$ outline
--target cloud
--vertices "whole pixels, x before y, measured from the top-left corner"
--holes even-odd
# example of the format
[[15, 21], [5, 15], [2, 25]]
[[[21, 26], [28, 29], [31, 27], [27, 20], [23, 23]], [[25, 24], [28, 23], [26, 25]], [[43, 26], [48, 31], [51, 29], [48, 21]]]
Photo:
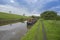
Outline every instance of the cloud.
[[37, 2], [39, 0], [24, 0], [29, 4], [33, 4]]
[[29, 16], [35, 15], [33, 16], [40, 16], [40, 14], [28, 14], [28, 13], [24, 15]]
[[60, 5], [56, 6], [55, 6], [47, 10], [55, 11], [59, 14], [57, 15], [60, 15]]
[[60, 11], [60, 4], [59, 6], [55, 6], [47, 10], [49, 10], [58, 11], [56, 12]]
[[49, 9], [51, 9], [52, 10], [58, 8], [60, 8], [60, 6], [55, 6]]
[[45, 10], [41, 10], [47, 5], [45, 4], [49, 4], [48, 3], [53, 1], [54, 3], [54, 1], [57, 2], [59, 0], [24, 0], [30, 5], [28, 9], [31, 13], [40, 13], [37, 11], [41, 11], [39, 12], [43, 11]]
[[[60, 0], [18, 0], [17, 2], [16, 0], [3, 0], [5, 2], [5, 5], [0, 5], [1, 8], [0, 8], [1, 10], [0, 11], [9, 11], [9, 10], [12, 10], [13, 13], [23, 14], [23, 13], [26, 13], [26, 14], [40, 14], [42, 12], [47, 10], [44, 10], [44, 7], [48, 8], [46, 6], [47, 3], [49, 5], [48, 3], [50, 3], [50, 2], [56, 2]], [[49, 9], [55, 9], [55, 8], [50, 8], [48, 9], [49, 10]], [[23, 6], [22, 5], [23, 5]], [[2, 7], [3, 6], [3, 7]], [[4, 8], [4, 9], [3, 8]], [[57, 8], [56, 9], [57, 9]]]
[[40, 5], [43, 4], [45, 4], [49, 2], [56, 1], [60, 1], [58, 0], [23, 0], [25, 1], [29, 4], [33, 4], [40, 3]]
[[28, 10], [24, 8], [19, 8], [21, 9], [8, 5], [0, 5], [0, 12], [5, 12], [9, 13], [10, 10], [12, 13], [13, 14], [23, 15], [24, 14], [27, 16], [35, 15], [36, 16], [40, 16], [37, 14], [33, 14], [32, 12], [32, 14], [26, 11]]
[[23, 15], [21, 14], [26, 13], [27, 13], [26, 9], [22, 8], [20, 8], [20, 9], [12, 6], [6, 5], [0, 5], [0, 11], [3, 12], [7, 12], [12, 11], [12, 13], [17, 14]]
[[14, 0], [10, 0], [11, 4], [12, 3], [16, 2]]

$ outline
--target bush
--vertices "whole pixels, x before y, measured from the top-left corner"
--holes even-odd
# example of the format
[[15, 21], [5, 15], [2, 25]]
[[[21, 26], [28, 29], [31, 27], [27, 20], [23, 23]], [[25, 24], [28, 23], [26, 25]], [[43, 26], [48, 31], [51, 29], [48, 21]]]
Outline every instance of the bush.
[[56, 19], [57, 13], [53, 11], [46, 11], [41, 14], [41, 18], [49, 20], [53, 20]]

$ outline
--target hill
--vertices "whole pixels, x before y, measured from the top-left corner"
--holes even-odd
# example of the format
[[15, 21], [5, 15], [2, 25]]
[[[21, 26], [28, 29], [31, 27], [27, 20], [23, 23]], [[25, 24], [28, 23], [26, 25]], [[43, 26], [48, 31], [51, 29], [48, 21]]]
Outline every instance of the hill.
[[25, 21], [27, 17], [25, 16], [24, 16], [13, 14], [9, 13], [11, 14], [8, 13], [0, 12], [0, 25], [11, 24], [9, 23], [21, 22]]
[[14, 14], [4, 13], [5, 12], [0, 12], [0, 20], [4, 20], [2, 19], [6, 20], [17, 19], [19, 19], [23, 17], [24, 16]]

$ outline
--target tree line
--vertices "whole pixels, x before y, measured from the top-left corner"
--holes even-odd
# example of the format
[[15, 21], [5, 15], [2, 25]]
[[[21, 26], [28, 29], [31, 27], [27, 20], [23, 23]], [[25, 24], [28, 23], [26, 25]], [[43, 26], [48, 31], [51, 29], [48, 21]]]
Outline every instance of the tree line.
[[41, 18], [42, 18], [46, 20], [60, 20], [60, 15], [57, 15], [57, 12], [53, 11], [46, 11], [42, 13], [41, 12], [41, 16], [40, 14]]

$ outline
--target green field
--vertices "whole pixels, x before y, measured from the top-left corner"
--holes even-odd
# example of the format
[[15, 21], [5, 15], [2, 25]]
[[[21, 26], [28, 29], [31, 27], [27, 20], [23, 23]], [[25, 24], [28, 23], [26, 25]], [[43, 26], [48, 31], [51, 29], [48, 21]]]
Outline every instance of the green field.
[[44, 21], [46, 31], [47, 35], [47, 39], [50, 40], [60, 40], [60, 21], [58, 21], [54, 20], [56, 21], [52, 20], [53, 21], [49, 20], [48, 21]]
[[9, 13], [11, 14], [8, 13], [0, 12], [0, 25], [4, 25], [17, 22], [21, 22], [25, 21], [28, 17], [19, 15], [13, 14]]
[[23, 18], [23, 16], [14, 14], [4, 13], [5, 12], [0, 12], [0, 20], [4, 20], [2, 19], [6, 20], [17, 19]]
[[[52, 20], [43, 20], [45, 30], [44, 30], [46, 33], [47, 40], [60, 40], [60, 21]], [[21, 40], [43, 40], [44, 39], [43, 36], [44, 36], [42, 30], [43, 29], [42, 26], [41, 20], [38, 20], [38, 21], [27, 33], [24, 37], [23, 36]]]

